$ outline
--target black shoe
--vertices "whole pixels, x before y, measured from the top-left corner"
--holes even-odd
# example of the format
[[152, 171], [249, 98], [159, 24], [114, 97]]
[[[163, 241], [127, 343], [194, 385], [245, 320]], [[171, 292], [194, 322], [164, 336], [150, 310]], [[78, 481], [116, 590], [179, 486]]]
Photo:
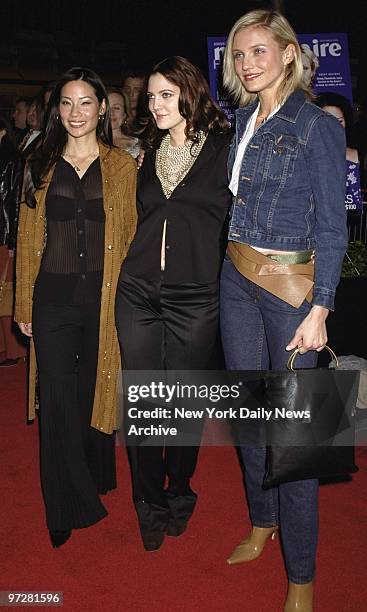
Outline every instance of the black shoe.
[[175, 489], [166, 489], [165, 494], [170, 510], [170, 515], [166, 531], [166, 535], [172, 537], [178, 537], [185, 532], [195, 507], [197, 499], [197, 494], [188, 486], [186, 486], [184, 495], [177, 495]]
[[155, 551], [159, 549], [162, 545], [164, 540], [164, 532], [153, 532], [151, 533], [143, 533], [141, 534], [143, 542], [144, 547], [146, 551]]
[[186, 531], [188, 523], [186, 522], [181, 522], [181, 523], [174, 520], [171, 520], [168, 525], [166, 531], [166, 535], [170, 537], [178, 537], [184, 533]]
[[53, 548], [58, 548], [65, 544], [66, 542], [70, 537], [72, 532], [71, 530], [61, 531], [51, 531], [50, 529], [49, 533], [51, 541]]

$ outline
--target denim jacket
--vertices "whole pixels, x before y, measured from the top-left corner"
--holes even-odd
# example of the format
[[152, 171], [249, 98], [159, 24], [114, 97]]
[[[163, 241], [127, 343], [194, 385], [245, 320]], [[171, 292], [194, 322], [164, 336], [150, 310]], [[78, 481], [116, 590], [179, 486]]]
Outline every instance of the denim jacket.
[[[248, 244], [255, 247], [289, 251], [315, 249], [315, 282], [312, 303], [333, 310], [335, 292], [340, 276], [341, 266], [347, 245], [347, 234], [345, 200], [345, 157], [346, 153], [345, 132], [336, 119], [307, 100], [302, 91], [294, 91], [275, 115], [257, 129], [247, 147], [241, 163], [237, 196], [233, 198], [229, 231], [229, 240]], [[236, 135], [231, 147], [228, 162], [228, 171], [231, 176], [237, 147], [245, 130], [247, 122], [257, 105], [256, 101], [236, 111]]]

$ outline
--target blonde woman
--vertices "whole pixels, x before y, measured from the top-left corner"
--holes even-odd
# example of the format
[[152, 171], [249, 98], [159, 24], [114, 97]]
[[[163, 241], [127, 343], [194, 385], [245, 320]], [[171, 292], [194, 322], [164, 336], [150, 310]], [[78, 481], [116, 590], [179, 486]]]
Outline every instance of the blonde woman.
[[[301, 52], [295, 33], [285, 18], [277, 12], [256, 9], [244, 15], [234, 25], [229, 35], [224, 60], [224, 84], [241, 105], [236, 114], [236, 138], [229, 157], [230, 183], [233, 199], [229, 231], [229, 241], [221, 279], [221, 331], [227, 369], [239, 370], [284, 369], [290, 351], [296, 348], [300, 351], [299, 367], [315, 367], [318, 352], [327, 342], [326, 317], [334, 305], [334, 296], [347, 243], [345, 203], [345, 133], [334, 117], [323, 112], [311, 102], [312, 96], [303, 79]], [[252, 527], [250, 534], [238, 545], [228, 559], [229, 564], [248, 562], [260, 556], [267, 540], [280, 531], [289, 583], [288, 594], [284, 609], [288, 612], [312, 610], [318, 523], [317, 504], [318, 482], [314, 480], [291, 482], [269, 490], [262, 489], [265, 466], [265, 448], [245, 445], [240, 447], [244, 464], [247, 494]], [[299, 290], [293, 292], [295, 278]]]
[[132, 157], [137, 158], [141, 148], [141, 141], [136, 137], [128, 134], [127, 126], [132, 116], [129, 106], [129, 100], [126, 94], [117, 89], [108, 89], [108, 95], [111, 111], [111, 123], [113, 142], [115, 146], [128, 152]]
[[307, 87], [312, 87], [314, 83], [316, 75], [317, 70], [319, 66], [319, 61], [317, 57], [311, 49], [306, 45], [304, 43], [301, 47], [301, 53], [303, 69], [303, 78], [304, 82]]

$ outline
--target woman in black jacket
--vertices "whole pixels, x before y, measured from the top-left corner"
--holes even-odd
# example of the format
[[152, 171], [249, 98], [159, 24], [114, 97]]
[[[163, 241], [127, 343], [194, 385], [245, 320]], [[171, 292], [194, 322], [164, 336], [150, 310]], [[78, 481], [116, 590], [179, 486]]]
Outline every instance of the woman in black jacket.
[[20, 357], [24, 357], [26, 353], [26, 347], [18, 341], [17, 332], [12, 321], [13, 305], [14, 255], [19, 207], [19, 194], [21, 181], [22, 165], [20, 157], [16, 147], [12, 129], [10, 124], [4, 116], [0, 114], [0, 366], [15, 365]]
[[[116, 320], [121, 350], [123, 369], [164, 371], [177, 370], [211, 370], [218, 366], [218, 325], [219, 303], [218, 280], [225, 247], [225, 225], [231, 198], [228, 188], [226, 165], [231, 135], [224, 113], [212, 102], [207, 84], [199, 70], [184, 58], [175, 56], [167, 59], [155, 66], [149, 79], [147, 92], [151, 116], [147, 131], [148, 149], [138, 176], [137, 206], [138, 210], [138, 226], [136, 235], [122, 269], [117, 293]], [[140, 445], [127, 435], [128, 451], [132, 474], [133, 495], [145, 550], [156, 550], [161, 546], [165, 535], [178, 536], [185, 530], [198, 497], [189, 484], [197, 462], [198, 446], [168, 445], [152, 437]], [[195, 442], [199, 443], [200, 435], [197, 431]], [[148, 405], [138, 402], [138, 408]]]

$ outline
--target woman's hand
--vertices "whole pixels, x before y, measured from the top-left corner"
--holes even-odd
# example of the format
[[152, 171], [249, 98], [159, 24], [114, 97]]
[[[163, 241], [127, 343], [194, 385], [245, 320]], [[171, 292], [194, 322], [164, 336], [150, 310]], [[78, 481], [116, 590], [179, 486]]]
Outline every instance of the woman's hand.
[[29, 337], [32, 337], [32, 323], [18, 323], [19, 327], [22, 333]]
[[330, 310], [323, 307], [315, 305], [311, 309], [309, 313], [298, 327], [293, 337], [287, 346], [285, 350], [290, 351], [298, 348], [300, 354], [303, 354], [310, 350], [315, 350], [319, 352], [322, 350], [327, 342], [326, 319]]
[[137, 158], [136, 157], [136, 161], [138, 168], [139, 169], [140, 169], [143, 163], [144, 158], [145, 154], [145, 151], [142, 149], [140, 149], [140, 151]]

